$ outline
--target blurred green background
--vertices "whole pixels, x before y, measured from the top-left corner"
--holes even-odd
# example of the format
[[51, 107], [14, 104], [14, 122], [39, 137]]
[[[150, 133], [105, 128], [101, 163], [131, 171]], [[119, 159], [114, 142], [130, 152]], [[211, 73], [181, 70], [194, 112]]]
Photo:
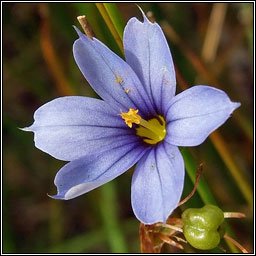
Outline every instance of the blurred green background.
[[[60, 201], [49, 198], [47, 194], [56, 194], [56, 189], [53, 182], [56, 173], [65, 163], [54, 158], [35, 148], [32, 133], [25, 133], [17, 128], [32, 124], [34, 111], [43, 104], [57, 97], [65, 95], [81, 95], [97, 97], [83, 77], [75, 63], [72, 53], [72, 45], [77, 36], [72, 25], [80, 27], [76, 17], [80, 15], [86, 15], [97, 37], [121, 56], [121, 52], [99, 11], [95, 3], [2, 3], [3, 21], [3, 253], [71, 253], [140, 252], [138, 232], [139, 224], [132, 212], [130, 198], [131, 170], [113, 181], [91, 192], [70, 201]], [[253, 176], [253, 53], [253, 3], [140, 3], [141, 8], [146, 12], [151, 11], [154, 19], [162, 26], [171, 48], [177, 74], [177, 92], [184, 90], [188, 85], [205, 84], [224, 89], [233, 101], [241, 102], [241, 106], [221, 128], [201, 145], [190, 149], [196, 166], [203, 162], [204, 166], [203, 176], [218, 205], [225, 211], [244, 212], [248, 217], [244, 219], [232, 219], [228, 220], [234, 238], [242, 244], [249, 252], [253, 252], [253, 209], [252, 198]], [[133, 15], [141, 19], [141, 15], [135, 3], [117, 3], [119, 19], [123, 19], [124, 25]], [[178, 215], [187, 207], [203, 207], [202, 195], [196, 193], [188, 202], [174, 213]], [[187, 173], [183, 197], [189, 194], [193, 186]], [[184, 252], [165, 245], [162, 252]], [[185, 252], [197, 252], [192, 247], [186, 246]], [[227, 244], [222, 245], [229, 251]], [[223, 252], [218, 249], [214, 252]]]

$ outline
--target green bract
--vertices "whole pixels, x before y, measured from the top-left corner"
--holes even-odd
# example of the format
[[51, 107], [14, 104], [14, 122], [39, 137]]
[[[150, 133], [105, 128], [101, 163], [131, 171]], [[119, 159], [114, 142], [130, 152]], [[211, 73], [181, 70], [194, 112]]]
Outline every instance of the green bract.
[[220, 240], [223, 236], [225, 231], [224, 222], [224, 215], [222, 210], [216, 206], [212, 205], [206, 205], [201, 208], [190, 208], [184, 211], [182, 215], [182, 219], [184, 223], [184, 230], [183, 228], [184, 235], [187, 241], [195, 248], [203, 250], [207, 250], [215, 248], [219, 244]]

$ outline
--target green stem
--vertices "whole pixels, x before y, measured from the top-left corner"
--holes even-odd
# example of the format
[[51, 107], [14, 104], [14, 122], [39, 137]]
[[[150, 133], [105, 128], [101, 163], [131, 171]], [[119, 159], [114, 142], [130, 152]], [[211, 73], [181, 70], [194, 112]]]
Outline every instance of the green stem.
[[96, 3], [96, 5], [103, 18], [112, 34], [122, 53], [124, 53], [123, 48], [122, 40], [118, 32], [109, 15], [109, 14], [106, 9], [103, 3]]
[[[197, 166], [193, 157], [188, 148], [180, 148], [185, 164], [187, 172], [188, 175], [192, 182], [195, 183], [196, 177]], [[202, 200], [205, 204], [217, 204], [217, 203], [206, 182], [204, 178], [201, 176], [200, 180], [197, 187], [197, 190]]]
[[114, 3], [103, 3], [104, 6], [115, 28], [121, 40], [123, 40], [123, 33], [125, 25], [124, 19], [123, 18], [118, 9], [116, 4]]
[[100, 188], [101, 190], [101, 203], [99, 204], [102, 217], [105, 229], [106, 236], [110, 246], [111, 252], [116, 253], [127, 253], [128, 251], [125, 241], [123, 230], [120, 228], [121, 226], [119, 222], [119, 218], [117, 210], [118, 209], [117, 200], [117, 196], [116, 198], [117, 193], [115, 184], [115, 180], [106, 184]]

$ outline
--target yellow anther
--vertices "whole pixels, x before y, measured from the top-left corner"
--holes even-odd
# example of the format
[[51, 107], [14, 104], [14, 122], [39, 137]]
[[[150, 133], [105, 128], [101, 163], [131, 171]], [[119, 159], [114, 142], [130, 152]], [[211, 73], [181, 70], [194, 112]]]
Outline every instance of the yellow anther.
[[125, 92], [128, 93], [132, 90], [129, 89], [125, 89]]
[[131, 128], [132, 128], [132, 124], [134, 123], [136, 124], [140, 124], [141, 118], [137, 113], [138, 113], [138, 110], [137, 110], [130, 108], [128, 112], [124, 113], [121, 113], [121, 117], [124, 119], [126, 124]]
[[116, 76], [115, 82], [119, 84], [122, 84], [124, 82], [121, 76]]

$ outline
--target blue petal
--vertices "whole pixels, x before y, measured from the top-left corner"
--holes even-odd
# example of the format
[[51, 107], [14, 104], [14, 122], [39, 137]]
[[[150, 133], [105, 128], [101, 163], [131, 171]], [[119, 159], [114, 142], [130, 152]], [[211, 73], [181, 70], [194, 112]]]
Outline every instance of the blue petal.
[[115, 106], [118, 111], [122, 110], [124, 112], [128, 111], [130, 108], [139, 109], [141, 113], [146, 117], [154, 114], [153, 106], [148, 98], [142, 85], [134, 72], [129, 65], [98, 40], [94, 38], [90, 39], [77, 30], [79, 35], [79, 39], [75, 41], [73, 48], [74, 57], [81, 71], [87, 80], [100, 97], [113, 106]]
[[58, 191], [57, 195], [52, 197], [56, 199], [62, 199], [66, 200], [71, 199], [76, 197], [100, 186], [106, 183], [115, 178], [123, 173], [135, 164], [143, 155], [146, 152], [147, 148], [142, 146], [137, 143], [131, 143], [117, 147], [114, 147], [110, 150], [100, 154], [96, 154], [78, 159], [71, 162], [65, 165], [57, 174], [54, 181]]
[[131, 66], [136, 73], [146, 89], [148, 95], [157, 108], [159, 113], [164, 113], [170, 103], [170, 101], [175, 94], [176, 84], [175, 72], [172, 58], [169, 47], [161, 28], [157, 23], [151, 23], [143, 13], [144, 18], [144, 22], [140, 22], [135, 18], [130, 19], [127, 24], [124, 31], [124, 49], [127, 63]]
[[178, 205], [182, 193], [184, 181], [184, 161], [177, 147], [164, 142], [151, 150], [147, 155], [146, 153], [138, 163], [135, 169], [132, 180], [132, 206], [135, 214], [138, 219], [145, 224], [152, 224], [158, 222], [166, 222], [167, 218]]
[[75, 96], [66, 97], [58, 98], [42, 106], [35, 112], [34, 117], [35, 121], [31, 127], [25, 128], [26, 131], [32, 131], [36, 134], [34, 139], [36, 147], [58, 159], [68, 161], [70, 161], [95, 152], [99, 153], [112, 148], [112, 147], [122, 145], [132, 141], [138, 141], [139, 139], [125, 123], [117, 111], [112, 109], [109, 105], [101, 100], [91, 98]]
[[192, 87], [186, 90], [174, 97], [166, 116], [167, 128], [167, 134], [165, 140], [169, 142], [170, 144], [180, 146], [195, 146], [200, 144], [207, 138], [209, 134], [223, 124], [230, 116], [233, 111], [240, 106], [240, 103], [231, 102], [226, 93], [221, 90], [212, 87], [199, 85]]

